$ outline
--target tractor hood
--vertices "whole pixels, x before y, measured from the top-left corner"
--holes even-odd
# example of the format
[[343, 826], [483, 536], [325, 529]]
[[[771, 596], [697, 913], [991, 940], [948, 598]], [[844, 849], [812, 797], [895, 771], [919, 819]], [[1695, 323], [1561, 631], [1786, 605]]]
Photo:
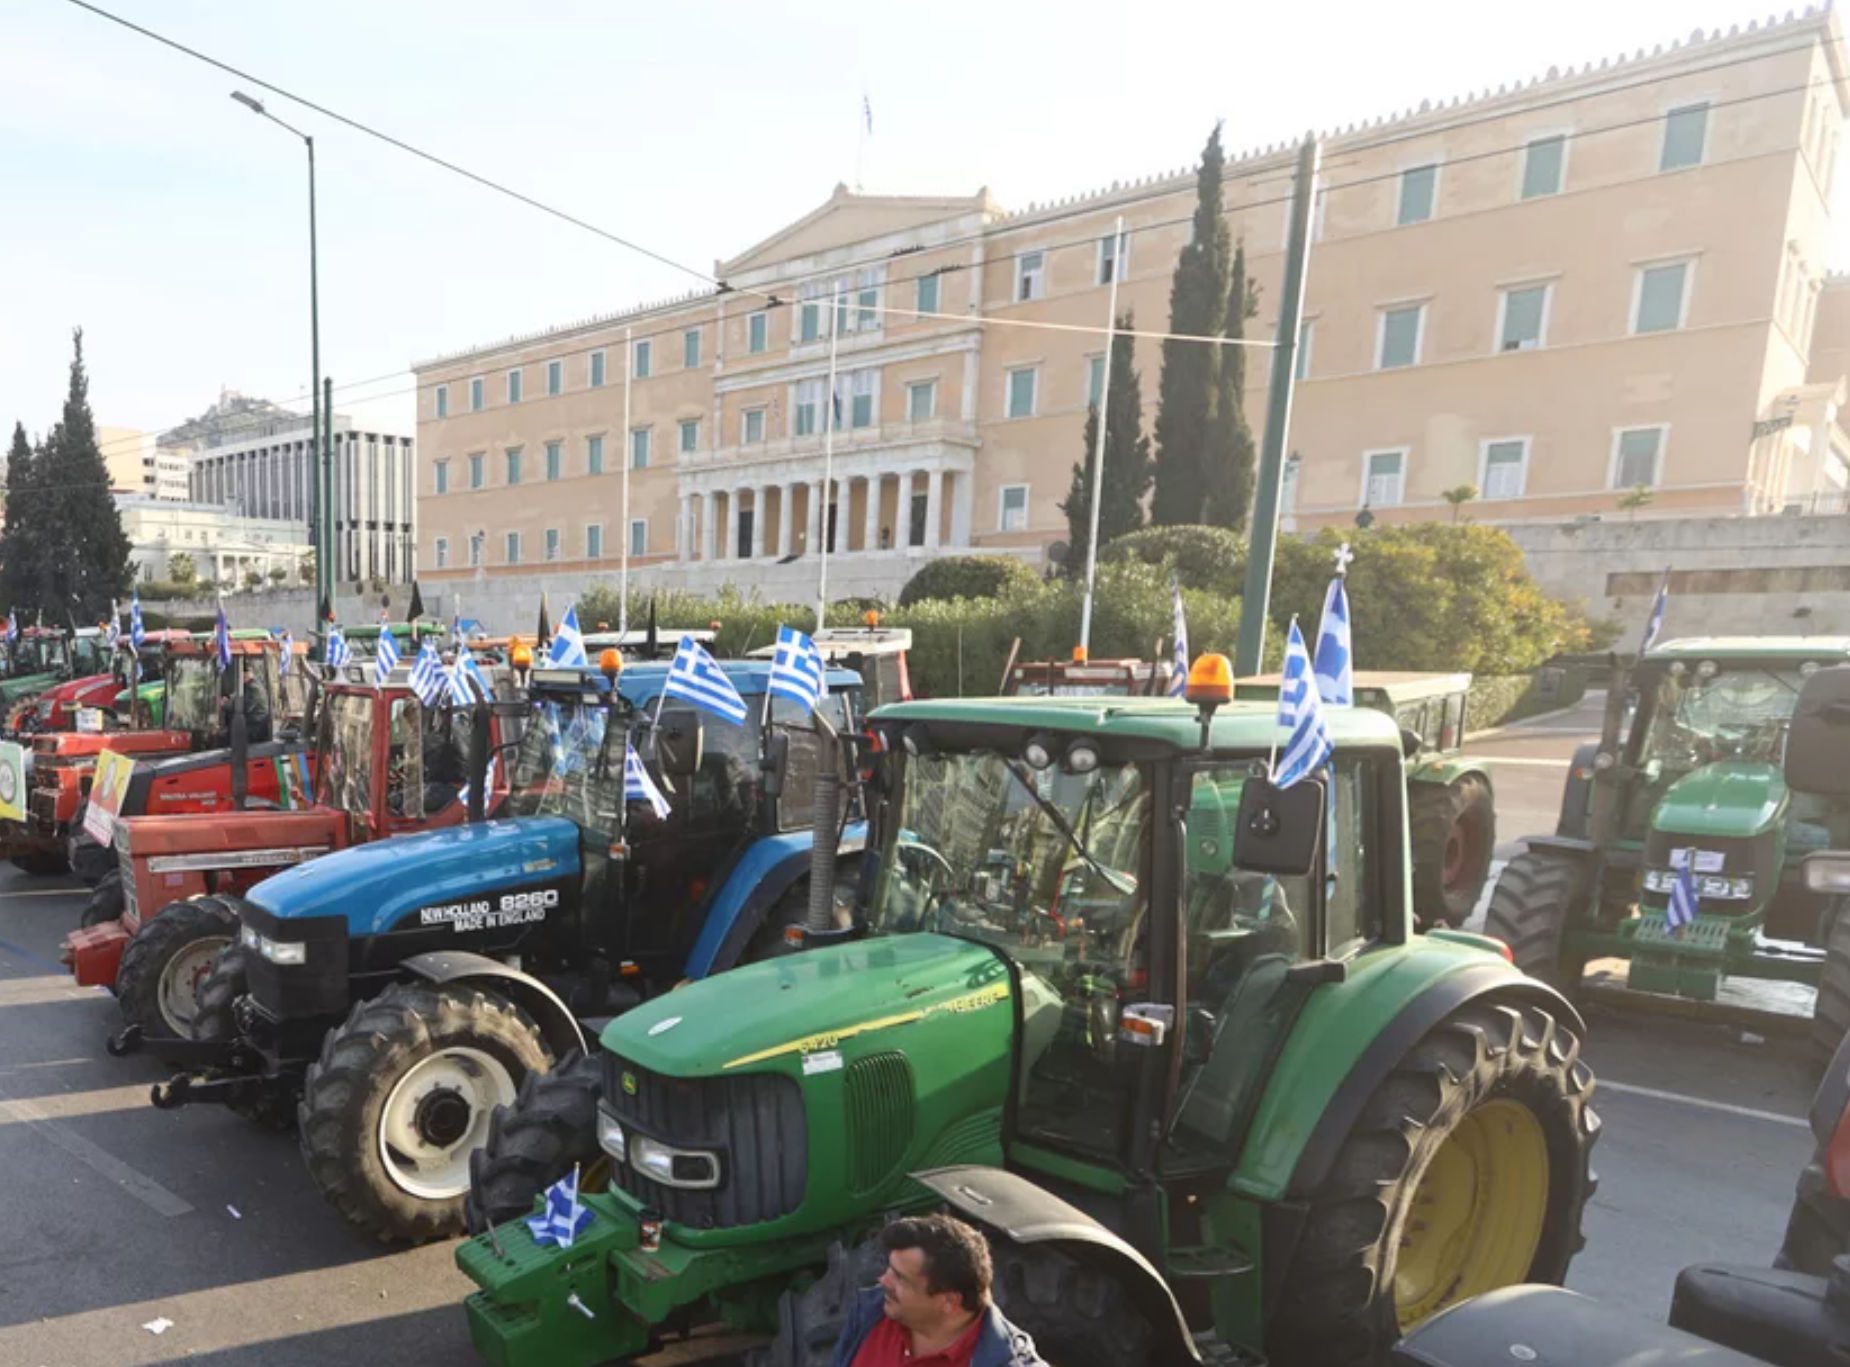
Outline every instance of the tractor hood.
[[415, 833], [351, 847], [282, 872], [256, 885], [247, 896], [261, 909], [282, 920], [316, 917], [343, 917], [354, 937], [384, 933], [411, 913], [434, 904], [457, 901], [500, 890], [578, 882], [580, 829], [571, 821], [557, 817], [525, 817]]
[[1725, 761], [1704, 766], [1677, 780], [1659, 801], [1652, 815], [1652, 829], [1671, 835], [1695, 837], [1754, 837], [1783, 821], [1788, 801], [1788, 789], [1778, 766], [1748, 761]]
[[11, 702], [40, 692], [59, 681], [58, 675], [50, 671], [36, 674], [17, 677], [0, 682], [0, 700]]

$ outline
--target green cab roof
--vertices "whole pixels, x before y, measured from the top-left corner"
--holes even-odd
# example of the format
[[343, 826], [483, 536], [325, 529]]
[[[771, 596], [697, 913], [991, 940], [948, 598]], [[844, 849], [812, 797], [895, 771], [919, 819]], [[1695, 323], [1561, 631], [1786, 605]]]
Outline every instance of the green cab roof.
[[[1353, 671], [1352, 684], [1355, 696], [1362, 705], [1377, 705], [1382, 702], [1392, 705], [1413, 702], [1436, 696], [1448, 696], [1467, 691], [1474, 679], [1470, 672], [1444, 673], [1402, 671], [1359, 671]], [[1277, 673], [1238, 679], [1235, 683], [1236, 697], [1263, 700], [1276, 698], [1282, 675]]]
[[1850, 661], [1850, 636], [1738, 636], [1681, 638], [1654, 645], [1644, 656], [1646, 661], [1690, 659], [1795, 661], [1841, 659]]
[[[902, 702], [878, 708], [870, 718], [876, 722], [941, 722], [1095, 734], [1128, 740], [1154, 741], [1181, 750], [1194, 750], [1200, 745], [1200, 725], [1195, 707], [1179, 699], [1138, 697], [1020, 697]], [[1275, 703], [1233, 702], [1216, 710], [1210, 739], [1216, 750], [1264, 750], [1283, 739]], [[1401, 742], [1399, 728], [1388, 715], [1367, 707], [1323, 707], [1323, 716], [1338, 747], [1383, 745], [1399, 749]]]

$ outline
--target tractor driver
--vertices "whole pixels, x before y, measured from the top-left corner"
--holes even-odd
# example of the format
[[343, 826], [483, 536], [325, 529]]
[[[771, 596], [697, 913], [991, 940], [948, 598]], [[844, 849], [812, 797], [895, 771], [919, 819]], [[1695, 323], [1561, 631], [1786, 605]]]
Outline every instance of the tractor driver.
[[[246, 739], [249, 744], [260, 744], [272, 740], [272, 716], [267, 696], [255, 671], [245, 670], [235, 704], [245, 719]], [[227, 734], [234, 703], [230, 693], [234, 685], [227, 674], [225, 681], [225, 694], [221, 699], [221, 714], [225, 717]]]

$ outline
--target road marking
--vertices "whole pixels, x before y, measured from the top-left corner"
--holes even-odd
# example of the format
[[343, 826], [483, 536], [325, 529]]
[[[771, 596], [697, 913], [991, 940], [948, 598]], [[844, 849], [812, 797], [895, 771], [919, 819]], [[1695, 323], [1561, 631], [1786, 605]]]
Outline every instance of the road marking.
[[195, 1208], [182, 1198], [50, 1116], [29, 1101], [0, 1099], [0, 1114], [26, 1125], [161, 1215], [170, 1218], [191, 1213]]
[[0, 892], [0, 900], [16, 897], [88, 896], [92, 890], [86, 887], [77, 888], [58, 888]]
[[1804, 1118], [1632, 1084], [1617, 1082], [1596, 1074], [1596, 1090], [1608, 1090], [1622, 1094], [1634, 1095], [1799, 1128], [1810, 1129], [1809, 1121]]
[[68, 976], [68, 969], [64, 964], [53, 961], [8, 940], [0, 939], [0, 952], [10, 953], [30, 963], [47, 969], [61, 977]]
[[1467, 758], [1482, 763], [1560, 768], [1570, 767], [1572, 763], [1571, 759], [1471, 754]]

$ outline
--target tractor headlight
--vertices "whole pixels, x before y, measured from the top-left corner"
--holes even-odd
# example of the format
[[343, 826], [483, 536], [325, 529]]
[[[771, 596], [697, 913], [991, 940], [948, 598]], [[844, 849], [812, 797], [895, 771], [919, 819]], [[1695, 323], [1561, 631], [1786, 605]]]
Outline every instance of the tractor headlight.
[[240, 942], [243, 947], [251, 949], [258, 949], [263, 939], [254, 928], [248, 925], [243, 925], [240, 931]]
[[601, 1149], [618, 1163], [627, 1163], [627, 1136], [617, 1116], [601, 1105], [597, 1108], [597, 1141]]
[[306, 963], [306, 943], [273, 940], [245, 926], [241, 934], [242, 943], [254, 948], [265, 960], [280, 966], [296, 966]]
[[630, 1136], [628, 1149], [629, 1163], [639, 1174], [664, 1185], [680, 1189], [704, 1190], [718, 1187], [720, 1180], [719, 1155], [709, 1152], [676, 1149], [641, 1134]]

